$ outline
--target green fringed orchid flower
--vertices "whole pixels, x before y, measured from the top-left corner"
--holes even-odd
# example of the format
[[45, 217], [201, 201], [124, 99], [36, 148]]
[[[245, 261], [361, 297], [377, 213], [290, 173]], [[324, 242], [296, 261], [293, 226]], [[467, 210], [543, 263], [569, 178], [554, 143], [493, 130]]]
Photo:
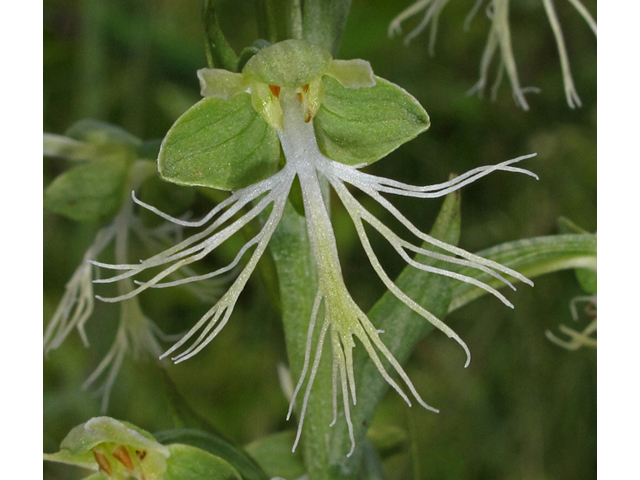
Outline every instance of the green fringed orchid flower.
[[[344, 283], [332, 224], [322, 195], [321, 178], [327, 180], [351, 216], [364, 249], [377, 275], [397, 298], [463, 347], [469, 363], [470, 353], [464, 342], [453, 330], [401, 291], [385, 272], [370, 244], [365, 223], [381, 234], [407, 263], [421, 270], [458, 279], [487, 290], [508, 306], [513, 306], [499, 291], [470, 277], [420, 263], [411, 257], [418, 253], [454, 264], [475, 267], [512, 286], [506, 276], [533, 284], [517, 272], [430, 237], [412, 224], [383, 194], [425, 198], [439, 198], [497, 170], [535, 175], [512, 165], [533, 155], [527, 155], [495, 165], [476, 168], [447, 182], [429, 186], [415, 186], [361, 172], [361, 168], [380, 159], [430, 126], [429, 117], [416, 99], [396, 85], [374, 75], [368, 62], [361, 60], [334, 60], [329, 53], [304, 41], [289, 40], [262, 49], [247, 62], [241, 74], [207, 68], [198, 72], [205, 98], [180, 117], [164, 139], [158, 161], [159, 172], [167, 180], [186, 185], [200, 185], [234, 192], [197, 223], [173, 218], [142, 202], [137, 202], [166, 219], [185, 227], [207, 226], [202, 231], [163, 252], [137, 264], [114, 265], [92, 262], [101, 267], [124, 271], [118, 275], [95, 282], [117, 282], [153, 267], [164, 267], [158, 274], [126, 295], [101, 299], [110, 302], [124, 301], [149, 288], [161, 288], [218, 276], [233, 269], [252, 247], [250, 258], [225, 294], [163, 357], [172, 355], [177, 363], [193, 357], [216, 337], [229, 320], [239, 296], [278, 226], [295, 179], [299, 182], [310, 242], [317, 267], [318, 289], [310, 318], [303, 369], [288, 410], [291, 416], [298, 393], [304, 388], [295, 448], [299, 440], [311, 390], [321, 358], [324, 342], [330, 342], [332, 348], [334, 423], [338, 413], [338, 394], [340, 390], [345, 417], [354, 449], [353, 428], [350, 417], [350, 404], [356, 404], [357, 394], [354, 378], [352, 350], [359, 340], [384, 378], [410, 406], [412, 400], [384, 368], [381, 357], [387, 359], [417, 402], [427, 409], [437, 411], [422, 400], [406, 373], [382, 341], [380, 334], [351, 296]], [[163, 282], [168, 275], [207, 256], [254, 218], [266, 211], [261, 230], [242, 247], [231, 264], [208, 274], [171, 282]], [[361, 205], [347, 187], [347, 183], [372, 198], [395, 217], [419, 242], [426, 241], [447, 253], [429, 251], [395, 233]], [[315, 350], [312, 340], [317, 327], [320, 332]]]

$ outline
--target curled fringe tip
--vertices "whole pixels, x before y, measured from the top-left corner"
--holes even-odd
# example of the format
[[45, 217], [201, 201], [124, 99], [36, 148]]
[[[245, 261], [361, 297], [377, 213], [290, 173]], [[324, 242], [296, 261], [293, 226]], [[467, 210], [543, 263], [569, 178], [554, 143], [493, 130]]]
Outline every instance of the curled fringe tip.
[[[87, 262], [95, 266], [108, 269], [115, 270], [128, 270], [137, 267], [137, 265], [117, 265], [100, 262], [96, 261], [97, 260], [88, 259]], [[101, 279], [96, 279], [98, 280], [94, 280], [94, 283], [104, 283], [102, 282], [96, 281]], [[104, 279], [107, 280], [109, 279]]]
[[435, 413], [440, 413], [439, 409], [436, 409], [436, 408], [429, 405], [425, 402], [419, 397], [416, 397], [416, 398], [421, 406], [426, 409]]
[[97, 284], [104, 284], [113, 283], [113, 279], [111, 278], [98, 278], [92, 280], [92, 283]]
[[471, 359], [471, 355], [470, 351], [465, 343], [460, 340], [460, 342], [459, 342], [465, 351], [466, 355], [466, 361], [464, 367], [465, 368], [467, 368], [469, 366]]
[[119, 300], [117, 298], [109, 297], [104, 297], [99, 295], [95, 295], [95, 298], [103, 302], [108, 303], [117, 303]]
[[351, 449], [347, 454], [346, 456], [347, 458], [351, 457], [355, 450], [355, 444], [352, 444]]
[[180, 219], [169, 215], [163, 212], [157, 208], [142, 201], [138, 199], [135, 195], [135, 191], [131, 192], [132, 199], [136, 204], [145, 209], [176, 225], [186, 227], [199, 227], [205, 224], [210, 218], [209, 214], [199, 221], [194, 221], [192, 222]]

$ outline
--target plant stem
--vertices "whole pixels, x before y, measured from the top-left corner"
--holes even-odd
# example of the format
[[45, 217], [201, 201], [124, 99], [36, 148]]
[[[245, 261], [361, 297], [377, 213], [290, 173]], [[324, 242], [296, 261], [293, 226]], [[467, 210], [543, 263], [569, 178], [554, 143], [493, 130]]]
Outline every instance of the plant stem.
[[337, 56], [346, 24], [351, 2], [351, 0], [305, 0], [303, 10], [303, 31], [304, 39], [329, 51], [335, 56]]

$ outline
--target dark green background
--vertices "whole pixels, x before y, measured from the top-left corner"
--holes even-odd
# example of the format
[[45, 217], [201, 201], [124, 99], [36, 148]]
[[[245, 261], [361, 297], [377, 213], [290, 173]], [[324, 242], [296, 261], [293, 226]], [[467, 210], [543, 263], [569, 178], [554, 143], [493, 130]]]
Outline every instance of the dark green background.
[[[516, 107], [506, 78], [495, 103], [464, 95], [475, 82], [490, 22], [480, 13], [466, 34], [461, 27], [473, 0], [452, 1], [442, 12], [435, 57], [428, 57], [426, 31], [405, 48], [401, 39], [386, 37], [388, 23], [411, 2], [354, 0], [339, 57], [369, 59], [376, 74], [402, 86], [420, 101], [431, 116], [431, 129], [368, 169], [374, 173], [413, 183], [438, 183], [451, 173], [533, 152], [539, 156], [522, 165], [538, 173], [540, 181], [509, 173], [496, 173], [463, 190], [461, 245], [471, 252], [514, 239], [557, 233], [555, 220], [563, 214], [590, 232], [596, 230], [596, 40], [569, 2], [556, 2], [582, 107], [573, 111], [566, 105], [555, 42], [540, 0], [513, 1], [511, 20], [514, 48], [522, 85], [541, 87], [542, 93], [527, 96], [532, 110], [526, 113]], [[438, 332], [420, 342], [406, 370], [424, 399], [442, 411], [437, 415], [418, 408], [408, 409], [396, 394], [386, 396], [374, 423], [397, 425], [408, 433], [412, 445], [385, 462], [389, 479], [588, 479], [596, 477], [596, 351], [568, 352], [547, 341], [543, 332], [571, 322], [569, 300], [582, 293], [571, 271], [536, 278], [536, 286], [506, 293], [517, 308], [511, 311], [494, 298], [481, 298], [446, 319], [472, 349], [472, 363], [465, 371], [463, 350]], [[199, 1], [47, 0], [44, 7], [44, 131], [58, 134], [83, 117], [113, 122], [145, 140], [162, 138], [175, 119], [200, 97], [195, 70], [206, 66]], [[282, 328], [257, 276], [254, 276], [223, 333], [198, 356], [168, 371], [190, 403], [239, 445], [296, 425], [285, 422], [287, 403], [279, 387], [276, 365], [286, 360]], [[118, 306], [98, 304], [87, 330], [93, 347], [85, 350], [74, 331], [62, 347], [45, 358], [44, 451], [55, 451], [70, 428], [99, 414], [99, 398], [79, 388], [109, 348], [117, 325]], [[154, 363], [127, 359], [113, 390], [108, 414], [151, 431], [172, 427]], [[44, 213], [44, 317], [47, 322], [97, 228]], [[348, 217], [336, 202], [333, 215], [347, 283], [359, 305], [368, 308], [383, 291], [364, 255]], [[170, 333], [185, 331], [209, 308], [181, 290], [145, 293], [140, 300], [147, 315]], [[257, 38], [254, 2], [248, 1], [218, 1], [221, 25], [237, 52]], [[421, 228], [428, 230], [442, 201], [398, 198], [393, 202]], [[390, 248], [374, 235], [378, 251], [393, 276], [403, 267]], [[45, 479], [81, 478], [80, 470], [46, 464]], [[45, 184], [69, 166], [62, 160], [45, 159]], [[193, 211], [204, 214], [211, 205], [201, 196]], [[223, 261], [233, 254], [233, 246], [222, 251], [215, 261]], [[364, 204], [386, 219], [371, 201]], [[588, 0], [585, 6], [595, 13], [595, 1]], [[406, 25], [406, 33], [420, 19]]]

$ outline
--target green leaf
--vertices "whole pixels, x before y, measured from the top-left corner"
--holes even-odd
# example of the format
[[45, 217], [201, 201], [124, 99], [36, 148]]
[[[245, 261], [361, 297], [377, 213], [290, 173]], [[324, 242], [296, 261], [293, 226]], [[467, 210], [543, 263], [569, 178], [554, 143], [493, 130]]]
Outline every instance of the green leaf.
[[[496, 261], [507, 267], [514, 269], [529, 278], [533, 278], [540, 275], [566, 269], [587, 269], [587, 271], [595, 271], [597, 262], [597, 237], [593, 234], [564, 234], [524, 239], [503, 244], [478, 252], [477, 255]], [[462, 283], [455, 286], [449, 312], [453, 311], [486, 293], [486, 291], [469, 284]], [[499, 288], [505, 285], [500, 281], [482, 272], [464, 267], [459, 267], [454, 270], [460, 273], [475, 278], [493, 287]]]
[[131, 159], [122, 153], [107, 157], [74, 167], [56, 178], [44, 192], [44, 207], [54, 213], [61, 214], [77, 221], [104, 223], [115, 216], [123, 203], [126, 194], [125, 189], [128, 178], [128, 169]]
[[324, 76], [325, 94], [322, 104], [314, 120], [314, 126], [320, 149], [327, 156], [333, 160], [350, 165], [374, 163], [430, 127], [430, 121], [426, 112], [414, 97], [398, 86], [379, 77], [375, 77], [376, 85], [372, 87], [354, 89], [346, 88], [330, 76]]
[[271, 435], [253, 442], [245, 447], [247, 451], [258, 463], [267, 474], [269, 478], [278, 477], [289, 479], [296, 479], [304, 475], [306, 471], [300, 449], [295, 452], [290, 452], [294, 442], [296, 433], [293, 431], [286, 431]]
[[158, 161], [161, 176], [166, 180], [183, 185], [195, 185], [227, 190], [236, 190], [254, 183], [271, 175], [277, 171], [280, 154], [279, 140], [276, 133], [251, 106], [250, 94], [242, 93], [228, 100], [216, 98], [206, 98], [197, 103], [177, 120], [166, 135], [161, 148]]
[[169, 445], [170, 456], [167, 465], [167, 469], [165, 474], [163, 480], [242, 480], [242, 478], [236, 469], [223, 459], [198, 448], [187, 445], [177, 444]]
[[[355, 349], [354, 354], [354, 361], [358, 391], [358, 407], [352, 410], [352, 418], [356, 443], [356, 450], [350, 458], [345, 457], [344, 452], [349, 450], [350, 442], [345, 421], [339, 421], [333, 428], [329, 442], [331, 446], [330, 464], [334, 470], [339, 471], [347, 478], [356, 474], [362, 461], [364, 440], [367, 429], [370, 424], [378, 404], [389, 387], [363, 349]], [[391, 352], [401, 364], [406, 361], [417, 342], [434, 328], [428, 321], [408, 308], [391, 293], [387, 291], [371, 310], [368, 315], [375, 327], [384, 330], [383, 340]], [[428, 273], [407, 266], [394, 282], [412, 298], [439, 318], [445, 318], [451, 297], [452, 282], [450, 278]], [[447, 196], [430, 233], [434, 237], [453, 245], [457, 244], [460, 231], [460, 196], [458, 191]], [[442, 267], [443, 263], [418, 254], [417, 258], [421, 263]], [[422, 248], [434, 250], [432, 245], [425, 243]], [[464, 353], [460, 352], [460, 363], [464, 358]], [[388, 367], [386, 360], [382, 362]]]

